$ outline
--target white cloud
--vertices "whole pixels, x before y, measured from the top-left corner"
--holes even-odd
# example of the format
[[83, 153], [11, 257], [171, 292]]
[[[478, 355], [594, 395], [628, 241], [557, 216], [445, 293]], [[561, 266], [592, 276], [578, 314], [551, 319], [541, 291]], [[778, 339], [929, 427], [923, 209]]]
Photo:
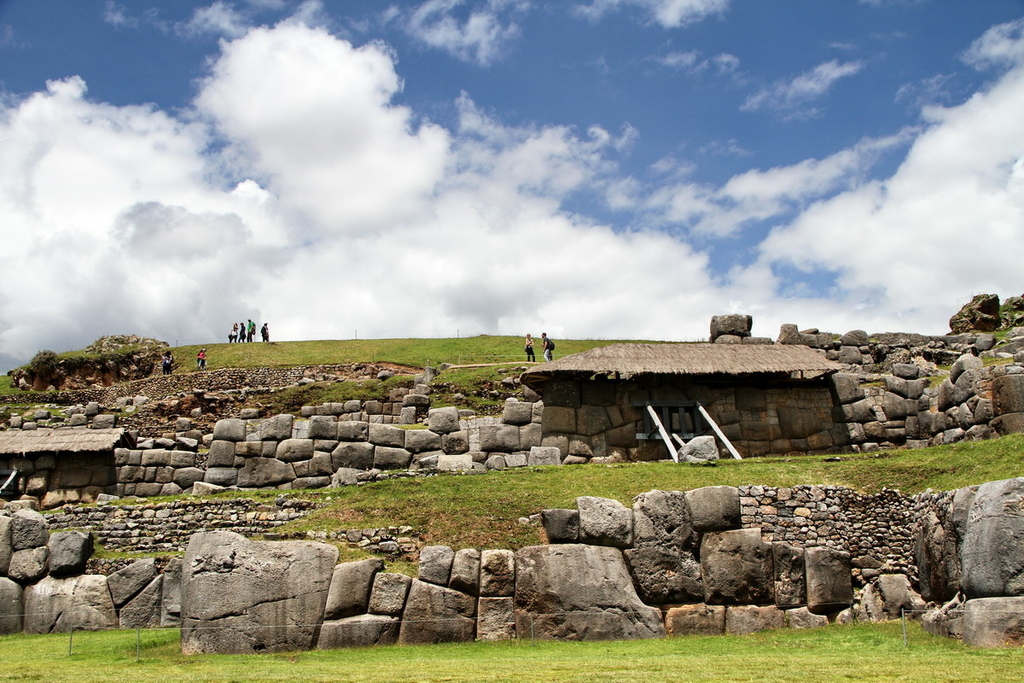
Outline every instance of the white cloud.
[[462, 60], [486, 66], [500, 59], [510, 43], [518, 38], [520, 29], [515, 20], [529, 9], [530, 3], [525, 0], [488, 0], [480, 6], [470, 10], [464, 18], [457, 17], [466, 0], [428, 0], [414, 10], [404, 14], [391, 7], [388, 13], [388, 18], [404, 17], [404, 27], [408, 33], [429, 46], [443, 50]]
[[[1018, 255], [1024, 251], [1024, 129], [1020, 125], [1020, 112], [1024, 110], [1024, 69], [1018, 56], [1017, 66], [986, 91], [978, 93], [962, 105], [946, 109], [930, 108], [926, 113], [931, 125], [916, 137], [901, 167], [886, 181], [866, 183], [812, 205], [791, 223], [776, 230], [761, 246], [763, 265], [787, 265], [806, 270], [817, 269], [835, 273], [845, 296], [873, 301], [875, 312], [903, 313], [923, 331], [944, 332], [934, 326], [955, 311], [969, 292], [1019, 293], [1022, 288]], [[975, 47], [1002, 55], [1019, 54], [1020, 37], [993, 41], [1002, 31], [989, 32]]]
[[577, 10], [581, 15], [593, 20], [601, 19], [606, 14], [627, 7], [638, 7], [650, 16], [651, 20], [665, 28], [676, 28], [701, 21], [711, 15], [724, 13], [730, 4], [730, 0], [592, 0], [589, 5], [577, 5]]
[[721, 53], [710, 58], [706, 58], [697, 50], [683, 52], [672, 52], [656, 58], [655, 61], [668, 68], [689, 73], [700, 73], [712, 69], [719, 74], [726, 74], [734, 72], [738, 69], [740, 60], [732, 54]]
[[1019, 66], [1024, 60], [1024, 17], [1015, 21], [997, 25], [987, 30], [984, 35], [974, 42], [964, 55], [964, 60], [968, 63], [980, 68], [996, 66], [1002, 66], [1006, 67]]
[[839, 79], [856, 74], [861, 71], [864, 65], [861, 61], [845, 62], [833, 60], [817, 66], [813, 69], [790, 79], [781, 80], [749, 96], [740, 108], [745, 111], [753, 111], [763, 109], [782, 112], [797, 110], [825, 95]]
[[228, 38], [236, 38], [244, 35], [249, 26], [249, 22], [242, 13], [235, 9], [233, 5], [222, 0], [216, 0], [213, 4], [195, 10], [189, 20], [181, 26], [181, 31], [188, 35], [196, 35], [211, 34]]
[[882, 139], [867, 139], [850, 148], [823, 159], [808, 159], [793, 165], [762, 170], [755, 169], [736, 175], [719, 187], [696, 184], [684, 178], [680, 181], [666, 184], [652, 192], [645, 201], [645, 207], [659, 224], [683, 224], [694, 232], [721, 237], [734, 235], [747, 224], [781, 216], [802, 209], [812, 201], [829, 196], [840, 190], [858, 186], [880, 155], [905, 143], [910, 131], [901, 134]]

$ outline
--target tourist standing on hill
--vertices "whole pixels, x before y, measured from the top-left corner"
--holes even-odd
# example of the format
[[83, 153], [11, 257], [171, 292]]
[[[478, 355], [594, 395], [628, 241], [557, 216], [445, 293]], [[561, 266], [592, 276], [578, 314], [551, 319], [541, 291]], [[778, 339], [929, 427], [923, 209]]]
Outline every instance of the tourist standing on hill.
[[543, 356], [547, 362], [551, 362], [553, 359], [553, 352], [555, 345], [551, 339], [547, 337], [546, 332], [542, 334], [542, 342]]
[[262, 342], [269, 342], [270, 338], [269, 327], [266, 321], [261, 328], [260, 333], [261, 331]]
[[168, 349], [163, 355], [161, 362], [163, 375], [171, 375], [173, 370], [173, 357], [170, 351]]
[[246, 325], [243, 321], [242, 323], [238, 323], [239, 329], [238, 337], [237, 341], [240, 343], [246, 342]]
[[525, 342], [524, 349], [526, 353], [526, 360], [529, 362], [535, 362], [536, 360], [534, 349], [534, 341], [531, 334], [527, 333], [525, 338]]
[[253, 342], [255, 336], [256, 326], [254, 322], [250, 319], [248, 319], [247, 328], [247, 342]]
[[205, 348], [201, 348], [197, 355], [196, 362], [196, 370], [205, 370], [207, 357]]
[[230, 343], [235, 343], [238, 339], [238, 323], [233, 323], [232, 329], [228, 337]]

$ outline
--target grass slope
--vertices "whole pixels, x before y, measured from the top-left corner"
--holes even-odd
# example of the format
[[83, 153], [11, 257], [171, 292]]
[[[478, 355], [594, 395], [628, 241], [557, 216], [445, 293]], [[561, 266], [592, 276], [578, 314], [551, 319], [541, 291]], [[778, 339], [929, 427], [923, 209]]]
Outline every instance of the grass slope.
[[163, 683], [167, 681], [292, 681], [306, 683], [323, 681], [453, 683], [495, 681], [562, 683], [680, 681], [772, 683], [797, 680], [803, 683], [832, 683], [836, 681], [984, 681], [993, 683], [1019, 681], [1024, 654], [1020, 649], [974, 650], [957, 641], [930, 636], [911, 622], [905, 647], [899, 622], [875, 625], [835, 626], [808, 631], [774, 631], [745, 636], [688, 637], [626, 642], [518, 642], [372, 648], [265, 655], [180, 655], [177, 630], [143, 630], [137, 662], [135, 631], [75, 632], [72, 642], [72, 654], [68, 655], [69, 635], [9, 636], [0, 638], [3, 680], [55, 683]]
[[1024, 435], [1000, 439], [924, 449], [884, 451], [876, 454], [844, 455], [838, 463], [823, 456], [811, 456], [720, 461], [716, 467], [665, 462], [514, 469], [482, 475], [456, 475], [394, 480], [300, 495], [312, 495], [328, 501], [325, 507], [281, 530], [297, 531], [379, 527], [408, 524], [424, 535], [425, 542], [477, 548], [518, 548], [540, 542], [539, 530], [535, 526], [521, 524], [518, 520], [548, 508], [574, 507], [576, 496], [591, 495], [615, 499], [628, 505], [637, 494], [654, 489], [685, 490], [711, 485], [747, 485], [791, 486], [799, 484], [841, 484], [869, 494], [889, 487], [910, 494], [928, 489], [947, 490], [1017, 476], [1024, 471]]

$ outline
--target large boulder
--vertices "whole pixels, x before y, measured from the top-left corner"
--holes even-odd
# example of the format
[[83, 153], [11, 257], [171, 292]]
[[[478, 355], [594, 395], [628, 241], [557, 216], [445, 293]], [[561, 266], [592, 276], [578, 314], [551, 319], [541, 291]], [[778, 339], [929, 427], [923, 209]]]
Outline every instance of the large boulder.
[[701, 567], [691, 552], [667, 547], [645, 547], [626, 550], [625, 556], [638, 593], [644, 603], [655, 605], [690, 603], [703, 601], [704, 593], [701, 577]]
[[384, 562], [379, 559], [369, 559], [360, 561], [341, 563], [334, 567], [324, 615], [324, 620], [337, 620], [367, 612], [371, 590], [376, 574], [384, 569]]
[[638, 495], [633, 501], [633, 544], [634, 548], [659, 547], [674, 550], [690, 550], [696, 545], [697, 535], [694, 531], [686, 494], [679, 491], [665, 491], [654, 490]]
[[6, 575], [8, 571], [10, 561], [13, 551], [11, 535], [12, 527], [12, 517], [5, 515], [0, 515], [0, 576]]
[[915, 540], [914, 556], [918, 571], [920, 592], [923, 598], [930, 602], [946, 603], [959, 592], [961, 574], [959, 546], [956, 533], [933, 511], [924, 511], [921, 516]]
[[991, 597], [969, 600], [965, 603], [963, 612], [962, 633], [963, 643], [977, 647], [1019, 647], [1024, 644], [1024, 597]]
[[314, 636], [322, 619], [338, 551], [334, 546], [308, 542], [271, 542], [253, 541], [233, 532], [216, 531], [194, 533], [187, 547], [182, 567], [181, 598], [181, 640], [183, 653], [230, 653], [239, 654], [310, 649], [314, 644]]
[[768, 605], [774, 603], [774, 578], [771, 545], [762, 540], [760, 530], [755, 528], [708, 533], [701, 539], [700, 560], [704, 585], [705, 601], [709, 604], [748, 605]]
[[821, 614], [833, 613], [849, 607], [853, 601], [853, 592], [850, 553], [825, 547], [812, 547], [806, 549], [804, 554], [806, 575], [807, 607], [812, 613]]
[[62, 531], [51, 534], [48, 542], [49, 550], [49, 571], [52, 576], [61, 577], [84, 573], [87, 561], [93, 552], [93, 536], [89, 533], [78, 531]]
[[402, 615], [412, 578], [404, 574], [380, 572], [375, 575], [369, 601], [368, 609], [370, 613], [393, 616]]
[[74, 630], [104, 630], [117, 628], [118, 620], [107, 584], [107, 577], [100, 575], [81, 575], [62, 579], [47, 576], [34, 585], [27, 587], [24, 592], [24, 629], [28, 633], [68, 632]]
[[36, 548], [47, 545], [48, 539], [48, 531], [45, 519], [39, 512], [29, 509], [19, 509], [11, 516], [11, 545], [14, 551]]
[[514, 596], [515, 578], [515, 553], [510, 550], [489, 549], [481, 552], [479, 588], [480, 595], [484, 597], [510, 597]]
[[161, 601], [164, 576], [160, 575], [155, 578], [119, 610], [120, 624], [121, 629], [140, 628], [156, 628], [161, 626]]
[[120, 608], [130, 600], [152, 581], [157, 575], [155, 562], [154, 558], [144, 558], [135, 561], [121, 569], [109, 575], [108, 580], [109, 589], [115, 606]]
[[633, 539], [633, 511], [616, 500], [590, 496], [577, 497], [577, 507], [579, 514], [580, 542], [596, 545], [604, 545], [622, 548], [631, 547]]
[[367, 647], [397, 644], [401, 619], [396, 617], [374, 614], [362, 614], [346, 618], [326, 621], [322, 624], [317, 642], [317, 649], [335, 649], [349, 647]]
[[669, 636], [702, 635], [722, 635], [725, 631], [726, 607], [718, 605], [700, 604], [684, 605], [668, 609], [665, 616], [665, 626]]
[[966, 304], [955, 314], [949, 320], [950, 331], [954, 334], [965, 334], [973, 331], [992, 332], [1000, 328], [1000, 301], [998, 295], [992, 294], [980, 294], [974, 296], [971, 301]]
[[659, 609], [644, 605], [636, 593], [621, 551], [611, 547], [574, 544], [526, 547], [516, 552], [516, 589], [515, 602], [516, 630], [520, 638], [583, 640], [619, 640], [663, 637], [664, 631]]
[[805, 565], [805, 550], [785, 543], [777, 542], [772, 544], [773, 559], [775, 582], [775, 605], [781, 608], [801, 607], [807, 604], [807, 595]]
[[713, 316], [710, 323], [710, 341], [715, 342], [718, 337], [725, 335], [730, 335], [743, 338], [751, 336], [752, 322], [752, 317], [748, 315], [734, 314], [726, 314]]
[[862, 621], [883, 621], [899, 619], [904, 616], [912, 618], [919, 618], [923, 616], [926, 604], [919, 594], [914, 591], [908, 576], [901, 574], [883, 574], [866, 586], [862, 595], [860, 610]]
[[693, 530], [701, 532], [735, 529], [740, 526], [740, 508], [739, 491], [736, 487], [728, 486], [710, 486], [691, 490], [686, 492], [686, 499], [691, 515]]
[[403, 645], [472, 641], [475, 635], [476, 600], [470, 596], [452, 589], [418, 580], [413, 580], [411, 585], [404, 612], [398, 642]]
[[968, 598], [1024, 595], [1024, 477], [985, 483], [978, 487], [972, 502], [961, 549], [962, 572], [961, 587]]
[[22, 603], [23, 589], [19, 584], [6, 577], [0, 577], [0, 635], [12, 634], [21, 632], [23, 627], [23, 614]]

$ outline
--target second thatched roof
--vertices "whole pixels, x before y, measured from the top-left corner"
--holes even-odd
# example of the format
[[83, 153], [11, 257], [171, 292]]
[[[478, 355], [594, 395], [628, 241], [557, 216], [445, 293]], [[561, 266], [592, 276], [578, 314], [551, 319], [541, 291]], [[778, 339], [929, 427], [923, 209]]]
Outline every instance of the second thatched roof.
[[125, 435], [125, 430], [120, 428], [108, 429], [64, 428], [30, 430], [9, 430], [0, 432], [0, 455], [23, 455], [39, 453], [78, 453], [108, 451], [120, 445]]
[[567, 356], [532, 368], [523, 374], [521, 382], [535, 389], [559, 375], [602, 375], [617, 374], [621, 376], [652, 375], [688, 375], [711, 376], [780, 375], [803, 379], [809, 379], [833, 373], [842, 369], [841, 365], [829, 360], [820, 352], [802, 345], [681, 343], [675, 344], [655, 344], [623, 343], [614, 344]]

